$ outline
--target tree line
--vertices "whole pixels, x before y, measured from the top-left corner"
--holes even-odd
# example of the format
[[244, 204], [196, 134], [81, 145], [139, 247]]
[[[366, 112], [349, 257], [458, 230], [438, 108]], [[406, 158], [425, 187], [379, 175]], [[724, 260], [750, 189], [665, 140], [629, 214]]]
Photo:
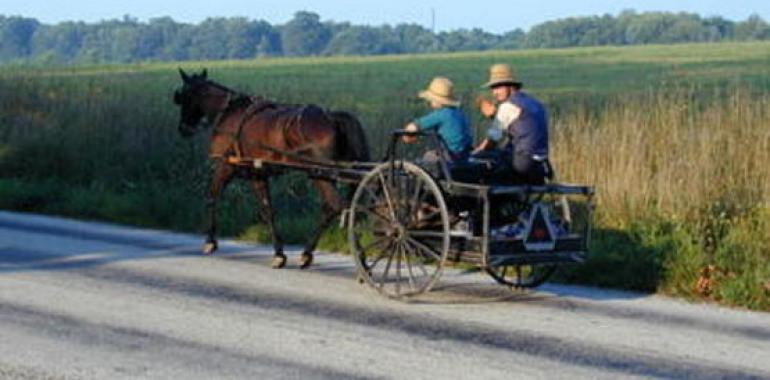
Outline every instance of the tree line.
[[549, 48], [585, 46], [764, 40], [770, 40], [770, 25], [757, 14], [738, 22], [719, 17], [704, 17], [691, 13], [647, 12], [641, 13], [629, 10], [616, 15], [565, 18], [536, 25], [526, 32], [519, 28], [498, 35], [479, 29], [462, 29], [436, 33], [418, 24], [407, 24], [372, 26], [322, 21], [317, 14], [305, 11], [296, 12], [286, 24], [274, 25], [262, 20], [252, 20], [244, 17], [210, 18], [197, 24], [179, 23], [168, 17], [154, 18], [143, 23], [131, 17], [94, 23], [76, 22], [63, 22], [56, 24], [44, 24], [33, 18], [0, 15], [0, 63], [31, 63], [54, 64], [239, 59], [249, 59], [272, 56], [370, 55], [491, 50], [496, 49]]

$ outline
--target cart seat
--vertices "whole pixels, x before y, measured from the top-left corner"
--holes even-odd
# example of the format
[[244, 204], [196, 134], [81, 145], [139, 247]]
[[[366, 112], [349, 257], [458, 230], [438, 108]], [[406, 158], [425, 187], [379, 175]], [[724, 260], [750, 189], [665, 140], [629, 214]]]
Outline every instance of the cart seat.
[[543, 176], [536, 179], [530, 179], [523, 182], [516, 175], [510, 165], [506, 165], [495, 159], [470, 157], [466, 162], [453, 163], [449, 165], [449, 171], [453, 181], [478, 184], [491, 185], [503, 185], [507, 186], [521, 184], [538, 185], [542, 185], [553, 178], [553, 171], [548, 161], [544, 161]]
[[489, 176], [495, 169], [495, 160], [488, 158], [477, 158], [473, 157], [461, 162], [454, 162], [448, 166], [452, 180], [459, 182], [474, 183], [484, 183]]

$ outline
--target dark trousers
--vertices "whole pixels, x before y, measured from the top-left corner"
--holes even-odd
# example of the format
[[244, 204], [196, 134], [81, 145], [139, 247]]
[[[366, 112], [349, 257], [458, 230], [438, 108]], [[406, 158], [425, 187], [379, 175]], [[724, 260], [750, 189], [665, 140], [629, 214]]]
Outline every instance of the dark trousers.
[[544, 185], [550, 166], [546, 161], [536, 161], [528, 154], [515, 154], [510, 150], [493, 149], [488, 151], [483, 152], [473, 157], [494, 161], [495, 164], [489, 176], [489, 182], [510, 185], [518, 185], [522, 184], [537, 185]]
[[534, 160], [530, 155], [518, 154], [514, 154], [512, 162], [513, 180], [515, 183], [520, 184], [541, 185], [545, 183], [546, 173], [545, 166], [545, 162]]

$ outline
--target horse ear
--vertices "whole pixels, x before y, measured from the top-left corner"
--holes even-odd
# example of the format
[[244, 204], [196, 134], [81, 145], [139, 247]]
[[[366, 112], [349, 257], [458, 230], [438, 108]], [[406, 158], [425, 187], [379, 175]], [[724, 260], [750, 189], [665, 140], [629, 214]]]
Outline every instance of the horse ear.
[[208, 69], [204, 68], [201, 74], [201, 76], [203, 79], [207, 79], [207, 70]]
[[189, 81], [189, 77], [185, 72], [183, 69], [180, 68], [178, 69], [182, 79], [183, 79], [184, 82], [188, 82]]

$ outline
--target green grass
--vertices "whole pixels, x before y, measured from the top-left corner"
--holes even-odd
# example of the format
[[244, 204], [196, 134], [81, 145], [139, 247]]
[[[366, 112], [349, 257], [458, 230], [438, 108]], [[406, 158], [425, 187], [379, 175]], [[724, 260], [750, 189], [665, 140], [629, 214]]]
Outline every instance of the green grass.
[[[185, 141], [176, 132], [178, 113], [170, 98], [180, 83], [177, 66], [191, 71], [206, 67], [214, 80], [236, 89], [290, 103], [312, 103], [353, 112], [363, 121], [376, 158], [381, 156], [388, 133], [428, 110], [415, 96], [436, 74], [450, 76], [466, 105], [478, 95], [492, 62], [511, 63], [528, 91], [545, 101], [551, 112], [553, 157], [561, 180], [597, 185], [598, 195], [597, 228], [589, 262], [561, 273], [563, 281], [665, 293], [766, 310], [770, 309], [770, 238], [767, 234], [770, 199], [770, 134], [770, 42], [590, 48], [400, 56], [262, 59], [254, 61], [195, 62], [73, 67], [0, 67], [0, 207], [187, 231], [200, 231], [203, 219], [203, 203], [209, 172], [204, 134]], [[272, 187], [280, 231], [288, 243], [301, 243], [314, 228], [319, 208], [314, 189], [299, 175], [279, 179]], [[268, 238], [264, 227], [256, 225], [255, 201], [246, 183], [235, 183], [226, 193], [220, 209], [222, 234], [263, 241]], [[322, 239], [322, 248], [338, 250], [347, 246], [344, 232], [337, 229]], [[714, 288], [705, 296], [696, 286], [704, 268], [715, 267]], [[468, 107], [478, 137], [486, 127], [479, 115]]]

